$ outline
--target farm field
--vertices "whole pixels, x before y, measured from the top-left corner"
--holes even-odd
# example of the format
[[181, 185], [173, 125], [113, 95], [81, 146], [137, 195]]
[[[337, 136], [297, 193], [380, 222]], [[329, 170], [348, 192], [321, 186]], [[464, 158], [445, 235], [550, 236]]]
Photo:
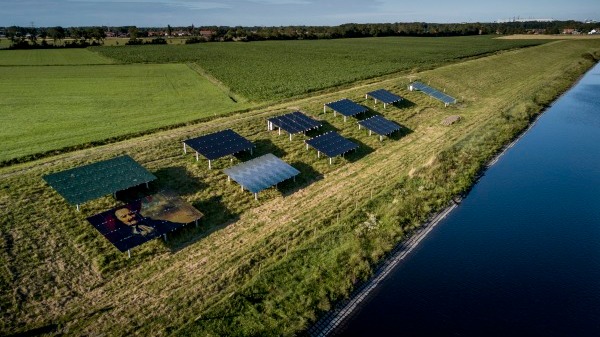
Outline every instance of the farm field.
[[190, 45], [132, 46], [127, 48], [117, 47], [95, 47], [91, 49], [112, 59], [127, 63], [145, 63], [194, 62], [238, 94], [253, 101], [267, 101], [301, 95], [316, 91], [378, 76], [400, 72], [420, 71], [468, 58], [496, 52], [496, 51], [542, 44], [547, 41], [505, 40], [494, 39], [488, 36], [424, 38], [420, 37], [396, 37], [326, 40], [296, 41], [272, 41], [241, 43], [209, 43]]
[[106, 64], [115, 63], [110, 59], [85, 49], [76, 49], [72, 49], [17, 50], [6, 50], [0, 51], [0, 66], [21, 66], [30, 65], [34, 66], [53, 65], [83, 65]]
[[[197, 336], [298, 335], [338, 300], [348, 295], [355, 283], [368, 277], [375, 263], [433, 212], [444, 208], [453, 197], [467, 190], [486, 161], [532, 121], [542, 108], [567, 88], [600, 57], [600, 40], [556, 42], [471, 60], [409, 75], [461, 98], [460, 104], [444, 109], [443, 104], [419, 92], [407, 92], [408, 75], [380, 78], [332, 93], [313, 95], [266, 108], [224, 117], [92, 149], [87, 149], [0, 169], [0, 207], [5, 215], [0, 220], [0, 262], [6, 271], [0, 274], [0, 318], [0, 335], [41, 331], [47, 334], [84, 335], [156, 335]], [[85, 204], [79, 213], [43, 182], [41, 176], [125, 153], [129, 154], [159, 178], [148, 191], [142, 188], [129, 194], [144, 194], [168, 188], [178, 193], [205, 214], [198, 229], [192, 226], [172, 235], [167, 242], [156, 240], [133, 250], [131, 259], [120, 253], [89, 225], [85, 218], [121, 203], [109, 196]], [[208, 170], [206, 161], [195, 162], [194, 155], [182, 153], [181, 141], [190, 137], [230, 127], [257, 144], [254, 156], [272, 152], [303, 172], [297, 179], [260, 193], [258, 201], [234, 183], [228, 183], [222, 169], [249, 158], [246, 154], [230, 163], [228, 159], [215, 161], [213, 170]], [[323, 121], [323, 131], [335, 130], [361, 145], [359, 150], [328, 165], [327, 158], [317, 158], [315, 150], [306, 151], [300, 135], [290, 141], [287, 136], [266, 130], [266, 117], [298, 109]], [[324, 103], [346, 97], [371, 108], [368, 115], [378, 113], [403, 125], [403, 132], [381, 142], [353, 122], [323, 111]], [[396, 107], [373, 106], [373, 101], [364, 101], [365, 92], [383, 87], [407, 99]], [[439, 124], [446, 116], [459, 114], [463, 119], [448, 128]]]
[[[0, 133], [0, 162], [30, 155], [102, 141], [107, 139], [142, 133], [154, 129], [243, 109], [249, 105], [232, 101], [229, 96], [205, 78], [183, 64], [162, 65], [104, 65], [82, 66], [0, 66], [0, 91], [3, 95], [0, 105], [0, 123], [3, 127]], [[85, 50], [77, 50], [69, 57], [76, 57], [80, 52], [96, 55]], [[35, 51], [37, 53], [54, 51]]]

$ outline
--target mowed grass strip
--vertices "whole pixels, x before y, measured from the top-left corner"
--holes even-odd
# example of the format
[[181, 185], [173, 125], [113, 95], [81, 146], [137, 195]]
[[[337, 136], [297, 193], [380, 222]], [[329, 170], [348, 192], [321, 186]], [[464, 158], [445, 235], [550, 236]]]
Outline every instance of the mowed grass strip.
[[163, 65], [56, 66], [34, 67], [0, 67], [0, 90], [3, 94], [0, 103], [0, 162], [24, 156], [135, 133], [210, 116], [226, 113], [246, 107], [231, 100], [224, 92], [185, 65], [179, 64]]
[[0, 66], [25, 66], [48, 65], [83, 65], [106, 64], [111, 64], [115, 62], [107, 57], [98, 54], [87, 49], [44, 49], [40, 50], [0, 50]]
[[496, 51], [542, 44], [546, 41], [504, 40], [494, 39], [490, 36], [472, 36], [466, 37], [423, 38], [419, 37], [398, 37], [297, 41], [272, 41], [241, 43], [211, 43], [188, 45], [135, 46], [127, 47], [93, 47], [94, 51], [124, 63], [146, 63], [195, 62], [225, 84], [235, 92], [251, 100], [264, 101], [295, 96], [378, 76], [398, 72], [423, 70], [471, 57], [492, 53]]
[[[275, 107], [279, 110], [253, 111], [102, 147], [80, 151], [0, 170], [0, 208], [5, 216], [0, 218], [0, 265], [6, 266], [0, 276], [0, 305], [8, 310], [1, 312], [0, 334], [11, 334], [44, 327], [69, 335], [129, 335], [133, 334], [197, 336], [295, 335], [310, 325], [323, 312], [349, 293], [356, 282], [367, 278], [374, 264], [434, 211], [443, 207], [456, 195], [468, 189], [482, 165], [506, 142], [528, 125], [541, 108], [569, 86], [586, 69], [600, 56], [600, 44], [587, 41], [565, 41], [492, 56], [414, 75], [458, 97], [466, 96], [460, 104], [447, 108], [425, 94], [406, 91], [407, 77], [400, 77], [323, 96], [310, 97]], [[133, 250], [132, 259], [116, 251], [84, 218], [119, 204], [110, 196], [86, 203], [79, 213], [43, 182], [41, 176], [126, 152], [158, 176], [147, 193], [164, 188], [173, 189], [205, 214], [199, 229], [191, 226], [170, 236], [168, 244], [157, 239]], [[257, 144], [256, 155], [272, 152], [303, 171], [297, 179], [260, 193], [259, 202], [228, 180], [221, 170], [234, 164], [225, 159], [217, 160], [209, 171], [205, 160], [197, 163], [192, 154], [183, 155], [180, 141], [194, 135], [219, 130], [229, 126]], [[324, 122], [324, 131], [333, 129], [361, 144], [360, 150], [329, 165], [327, 160], [304, 148], [300, 134], [289, 142], [288, 136], [266, 131], [266, 116], [299, 108]], [[322, 113], [322, 103], [344, 97], [363, 103], [407, 128], [403, 134], [381, 142], [352, 121]], [[407, 98], [398, 106], [385, 108], [364, 102], [364, 92], [383, 87]], [[439, 124], [445, 117], [456, 114], [464, 118], [448, 128]]]

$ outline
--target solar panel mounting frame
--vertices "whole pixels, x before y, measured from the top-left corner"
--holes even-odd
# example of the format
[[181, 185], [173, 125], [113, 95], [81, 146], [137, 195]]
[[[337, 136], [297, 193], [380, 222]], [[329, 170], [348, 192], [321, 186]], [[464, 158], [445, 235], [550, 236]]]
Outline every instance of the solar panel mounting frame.
[[[231, 129], [226, 129], [209, 134], [189, 139], [183, 141], [183, 149], [184, 153], [187, 153], [187, 146], [190, 146], [195, 152], [196, 161], [199, 161], [199, 153], [208, 160], [209, 169], [212, 169], [211, 161], [216, 159], [224, 157], [228, 155], [233, 155], [242, 151], [249, 151], [252, 156], [253, 152], [253, 148], [256, 146], [251, 142]], [[228, 147], [222, 147], [224, 143], [230, 146]], [[221, 143], [212, 143], [217, 140]]]

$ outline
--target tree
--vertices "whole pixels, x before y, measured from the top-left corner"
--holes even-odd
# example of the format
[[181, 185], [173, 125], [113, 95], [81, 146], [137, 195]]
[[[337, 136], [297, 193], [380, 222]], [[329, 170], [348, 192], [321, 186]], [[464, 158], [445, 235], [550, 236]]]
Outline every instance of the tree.
[[131, 27], [129, 27], [128, 31], [130, 39], [136, 39], [138, 36], [139, 31], [138, 31], [137, 27], [133, 26]]
[[172, 36], [172, 28], [169, 24], [167, 27], [167, 34], [169, 37]]

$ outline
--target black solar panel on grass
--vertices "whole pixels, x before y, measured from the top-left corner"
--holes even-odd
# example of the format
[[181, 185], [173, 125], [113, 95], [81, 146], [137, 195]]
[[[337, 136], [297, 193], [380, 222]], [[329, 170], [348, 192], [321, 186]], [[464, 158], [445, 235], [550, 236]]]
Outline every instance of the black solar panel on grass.
[[324, 104], [329, 107], [335, 111], [343, 115], [348, 117], [356, 115], [360, 113], [366, 112], [368, 109], [348, 99], [344, 99], [337, 101]]
[[267, 120], [274, 125], [291, 134], [303, 132], [317, 128], [321, 126], [321, 123], [309, 117], [298, 111], [296, 111], [291, 113], [283, 115], [270, 118]]
[[210, 160], [216, 159], [243, 151], [252, 149], [254, 146], [250, 141], [230, 129], [225, 130], [191, 139], [186, 140], [183, 142], [206, 158]]
[[348, 152], [357, 149], [358, 145], [343, 137], [334, 131], [331, 131], [324, 134], [317, 136], [305, 141], [308, 145], [330, 157], [334, 157]]
[[375, 99], [387, 104], [391, 104], [402, 100], [403, 98], [392, 93], [384, 89], [379, 89], [368, 93], [366, 94], [374, 99]]
[[387, 119], [380, 115], [376, 115], [367, 119], [357, 122], [362, 126], [378, 134], [383, 136], [388, 135], [392, 133], [401, 129], [399, 125], [394, 122]]

